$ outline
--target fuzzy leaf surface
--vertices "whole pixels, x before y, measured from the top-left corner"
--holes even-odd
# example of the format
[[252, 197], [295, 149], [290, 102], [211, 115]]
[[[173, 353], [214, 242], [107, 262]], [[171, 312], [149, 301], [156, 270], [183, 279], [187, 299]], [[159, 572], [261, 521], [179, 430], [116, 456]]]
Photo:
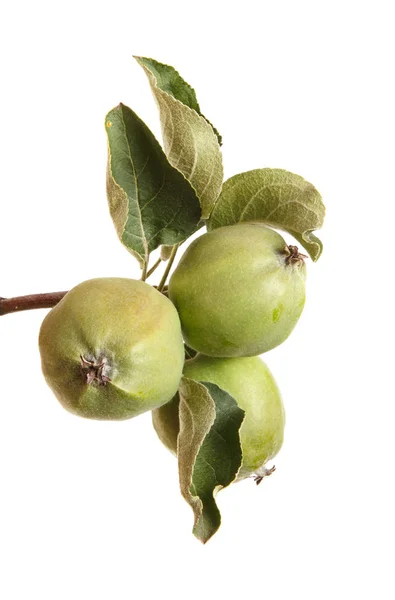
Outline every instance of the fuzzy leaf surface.
[[198, 102], [195, 90], [185, 81], [174, 67], [161, 63], [153, 59], [144, 57], [135, 57], [138, 63], [145, 69], [150, 71], [155, 78], [157, 87], [172, 96], [183, 104], [194, 110], [206, 120], [210, 124], [216, 135], [220, 146], [222, 143], [222, 137], [218, 131], [202, 113]]
[[147, 265], [150, 252], [163, 244], [172, 246], [185, 240], [197, 229], [200, 218], [200, 206], [196, 193], [191, 185], [179, 171], [170, 165], [161, 147], [150, 130], [136, 114], [126, 106], [121, 104], [107, 114], [105, 123], [108, 140], [107, 196], [111, 215], [119, 238], [126, 247], [139, 261], [142, 268]]
[[229, 394], [214, 384], [197, 382], [183, 377], [179, 388], [180, 402], [179, 409], [180, 429], [178, 440], [178, 454], [180, 485], [182, 494], [193, 510], [195, 519], [193, 533], [204, 544], [213, 536], [220, 526], [221, 518], [215, 499], [216, 493], [234, 481], [242, 463], [242, 454], [239, 435], [239, 431], [244, 418], [244, 412]]
[[314, 186], [298, 175], [279, 169], [271, 169], [265, 168], [250, 171], [233, 176], [224, 183], [222, 190], [207, 225], [209, 230], [242, 222], [260, 222], [269, 226], [287, 231], [301, 243], [314, 261], [318, 260], [322, 252], [322, 242], [311, 232], [322, 227], [325, 215], [325, 208], [321, 196]]
[[174, 68], [145, 57], [135, 57], [146, 73], [154, 96], [159, 109], [165, 152], [171, 164], [183, 173], [195, 189], [201, 205], [203, 220], [208, 217], [221, 190], [223, 179], [223, 171], [222, 156], [220, 148], [220, 136], [206, 118], [201, 114], [194, 90], [186, 83]]

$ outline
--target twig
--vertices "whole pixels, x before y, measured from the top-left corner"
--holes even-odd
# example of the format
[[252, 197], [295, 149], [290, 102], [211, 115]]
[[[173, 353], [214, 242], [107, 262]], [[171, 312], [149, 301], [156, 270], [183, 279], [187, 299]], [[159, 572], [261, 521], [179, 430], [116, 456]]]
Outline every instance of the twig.
[[156, 262], [148, 271], [146, 277], [147, 280], [162, 262], [162, 260], [160, 257]]
[[161, 292], [163, 289], [166, 283], [167, 278], [175, 258], [179, 245], [178, 243], [177, 245], [173, 246], [170, 257], [165, 270], [162, 277], [157, 289]]
[[38, 294], [33, 294], [24, 296], [9, 298], [0, 298], [0, 316], [16, 312], [35, 309], [46, 308], [51, 308], [57, 304], [65, 295], [66, 291], [59, 292]]

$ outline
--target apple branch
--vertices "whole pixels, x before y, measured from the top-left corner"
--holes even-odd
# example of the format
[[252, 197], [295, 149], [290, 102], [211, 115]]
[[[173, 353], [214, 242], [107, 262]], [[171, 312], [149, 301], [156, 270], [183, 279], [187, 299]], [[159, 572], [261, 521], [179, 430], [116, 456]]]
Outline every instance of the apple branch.
[[0, 316], [16, 312], [35, 309], [46, 308], [51, 308], [57, 304], [65, 295], [67, 291], [61, 291], [61, 292], [34, 294], [24, 296], [9, 298], [0, 298]]

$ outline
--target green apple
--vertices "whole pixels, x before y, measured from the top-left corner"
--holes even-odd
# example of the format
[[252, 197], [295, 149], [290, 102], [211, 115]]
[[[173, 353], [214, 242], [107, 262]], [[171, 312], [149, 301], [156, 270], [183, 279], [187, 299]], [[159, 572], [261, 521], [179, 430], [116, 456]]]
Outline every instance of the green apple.
[[80, 416], [95, 419], [118, 420], [130, 418], [163, 405], [171, 399], [177, 391], [184, 363], [184, 350], [179, 318], [173, 305], [167, 298], [145, 282], [122, 278], [102, 278], [85, 281], [74, 288], [46, 315], [40, 330], [39, 343], [43, 373], [48, 384], [64, 408]]
[[[285, 414], [280, 392], [270, 371], [266, 365], [259, 357], [227, 358], [212, 358], [200, 354], [185, 362], [184, 373], [186, 377], [202, 382], [214, 383], [231, 395], [245, 412], [245, 418], [241, 427], [240, 436], [243, 458], [242, 465], [237, 479], [242, 479], [256, 473], [258, 478], [266, 473], [265, 464], [278, 453], [283, 443], [285, 420]], [[179, 398], [177, 393], [171, 402], [153, 411], [153, 424], [158, 436], [165, 446], [175, 454], [177, 453], [177, 438], [179, 430], [178, 410]]]
[[258, 224], [247, 223], [220, 228], [203, 235], [192, 242], [183, 255], [169, 282], [169, 297], [175, 305], [179, 313], [185, 341], [191, 348], [208, 356], [223, 357], [257, 356], [279, 345], [290, 335], [302, 312], [305, 301], [305, 267], [303, 259], [296, 246], [288, 246], [282, 237], [273, 230]]

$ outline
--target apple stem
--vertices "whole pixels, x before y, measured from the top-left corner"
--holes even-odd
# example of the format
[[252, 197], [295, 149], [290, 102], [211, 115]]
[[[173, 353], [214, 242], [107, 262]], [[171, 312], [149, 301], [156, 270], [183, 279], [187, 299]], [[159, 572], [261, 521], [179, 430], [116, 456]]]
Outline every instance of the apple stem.
[[147, 273], [146, 278], [147, 279], [152, 275], [159, 265], [163, 262], [161, 258], [159, 258], [153, 266], [149, 269]]
[[157, 288], [159, 292], [163, 292], [162, 291], [166, 283], [166, 281], [173, 263], [179, 246], [179, 244], [173, 246], [167, 265], [162, 277], [162, 278]]
[[0, 317], [11, 313], [35, 309], [47, 308], [51, 308], [57, 304], [65, 295], [67, 291], [61, 291], [61, 292], [34, 294], [24, 296], [9, 298], [0, 298]]

